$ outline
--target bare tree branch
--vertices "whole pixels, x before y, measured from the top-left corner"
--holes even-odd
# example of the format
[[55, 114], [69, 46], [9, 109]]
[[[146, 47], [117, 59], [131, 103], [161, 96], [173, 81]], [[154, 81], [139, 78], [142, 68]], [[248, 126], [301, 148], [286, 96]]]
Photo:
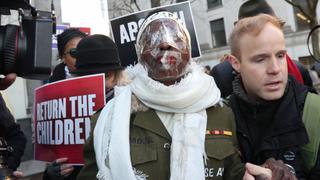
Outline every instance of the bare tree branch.
[[135, 0], [133, 0], [133, 2], [135, 5], [138, 11], [141, 11], [141, 9], [137, 3], [137, 1]]
[[151, 5], [152, 9], [154, 7], [159, 7], [161, 5], [160, 0], [151, 0]]
[[294, 7], [299, 9], [303, 15], [305, 15], [309, 20], [313, 20], [312, 16], [311, 16], [298, 4], [291, 1], [293, 0], [285, 0], [285, 1]]

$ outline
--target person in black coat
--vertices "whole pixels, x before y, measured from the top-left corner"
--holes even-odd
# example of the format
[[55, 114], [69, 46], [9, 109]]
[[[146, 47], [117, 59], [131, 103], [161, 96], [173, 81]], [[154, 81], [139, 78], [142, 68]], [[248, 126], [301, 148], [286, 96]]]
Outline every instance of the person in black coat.
[[[0, 137], [4, 138], [6, 140], [7, 144], [13, 148], [13, 151], [8, 155], [7, 162], [8, 168], [12, 170], [15, 177], [20, 177], [24, 174], [20, 173], [22, 172], [16, 171], [21, 162], [21, 158], [23, 155], [27, 140], [24, 134], [21, 130], [19, 125], [15, 122], [13, 115], [12, 115], [7, 107], [5, 102], [0, 93]], [[10, 86], [14, 81], [16, 77], [16, 74], [12, 73], [5, 76], [5, 78], [1, 78], [0, 81], [0, 90], [3, 90]]]

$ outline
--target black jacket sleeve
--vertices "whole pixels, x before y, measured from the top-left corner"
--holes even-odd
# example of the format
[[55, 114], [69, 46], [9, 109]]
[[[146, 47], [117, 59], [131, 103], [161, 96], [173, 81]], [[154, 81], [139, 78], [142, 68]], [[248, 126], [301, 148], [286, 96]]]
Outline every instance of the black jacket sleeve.
[[0, 93], [0, 136], [6, 138], [4, 139], [8, 142], [6, 143], [13, 148], [13, 152], [10, 153], [8, 159], [7, 158], [8, 167], [13, 170], [16, 170], [20, 163], [22, 155], [23, 155], [26, 143], [26, 139], [24, 134], [21, 130], [19, 125], [15, 122], [14, 118], [6, 106], [5, 102]]
[[65, 70], [65, 66], [67, 66], [63, 63], [61, 63], [57, 65], [54, 69], [52, 74], [49, 79], [50, 84], [52, 82], [53, 82], [61, 80], [66, 79]]

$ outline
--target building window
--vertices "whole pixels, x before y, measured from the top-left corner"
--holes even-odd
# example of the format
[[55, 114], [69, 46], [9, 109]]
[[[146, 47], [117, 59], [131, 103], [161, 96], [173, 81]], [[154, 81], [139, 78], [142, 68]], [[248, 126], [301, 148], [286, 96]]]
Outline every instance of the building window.
[[211, 31], [212, 43], [212, 47], [214, 48], [218, 47], [225, 46], [227, 45], [225, 31], [224, 25], [224, 21], [223, 19], [219, 19], [210, 22]]
[[207, 0], [208, 8], [209, 9], [215, 8], [222, 5], [222, 0]]
[[[310, 20], [302, 14], [298, 8], [294, 8], [294, 16], [296, 20], [297, 30], [300, 31], [304, 30], [309, 29], [309, 26]], [[293, 2], [300, 5], [303, 9], [307, 9], [307, 1], [295, 0], [293, 0]]]

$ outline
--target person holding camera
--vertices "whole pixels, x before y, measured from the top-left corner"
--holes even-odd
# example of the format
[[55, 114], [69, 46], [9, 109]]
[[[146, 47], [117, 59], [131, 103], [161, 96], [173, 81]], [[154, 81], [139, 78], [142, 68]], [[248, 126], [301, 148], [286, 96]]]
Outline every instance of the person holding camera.
[[72, 77], [72, 76], [69, 71], [74, 71], [75, 69], [75, 64], [76, 60], [73, 54], [75, 51], [77, 45], [82, 38], [87, 36], [86, 34], [75, 28], [69, 28], [57, 36], [58, 48], [58, 52], [59, 58], [62, 62], [56, 66], [49, 80], [50, 82], [54, 82], [60, 80], [61, 80]]
[[[23, 173], [19, 171], [16, 171], [18, 167], [20, 164], [22, 155], [23, 155], [27, 140], [24, 134], [21, 130], [19, 125], [15, 122], [13, 115], [12, 115], [7, 107], [5, 102], [0, 93], [0, 137], [4, 138], [4, 139], [7, 143], [8, 146], [12, 147], [12, 152], [8, 152], [8, 157], [3, 157], [1, 153], [1, 158], [5, 158], [5, 161], [2, 161], [4, 159], [1, 159], [1, 164], [2, 166], [4, 164], [11, 170], [13, 171], [12, 175], [15, 177], [22, 177]], [[4, 90], [8, 88], [15, 80], [16, 78], [16, 74], [14, 73], [9, 73], [11, 74], [7, 74], [4, 78], [0, 78], [0, 90]], [[0, 168], [0, 169], [4, 167], [1, 166]]]

